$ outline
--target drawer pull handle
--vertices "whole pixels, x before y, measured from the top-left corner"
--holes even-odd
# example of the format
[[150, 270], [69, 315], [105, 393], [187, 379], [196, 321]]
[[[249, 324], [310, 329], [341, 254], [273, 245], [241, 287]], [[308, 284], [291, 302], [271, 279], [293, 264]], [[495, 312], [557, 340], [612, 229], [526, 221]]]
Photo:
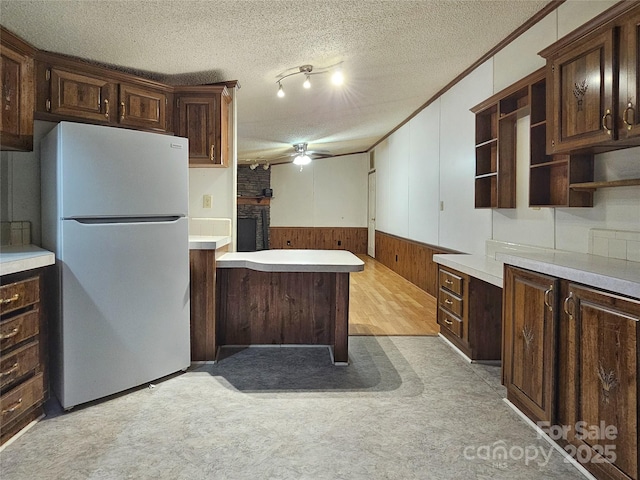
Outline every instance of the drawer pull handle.
[[448, 305], [452, 305], [454, 303], [449, 299], [448, 298], [444, 300], [444, 303]]
[[210, 161], [213, 162], [214, 162], [215, 159], [214, 154], [214, 150], [215, 146], [213, 143], [210, 147]]
[[16, 301], [19, 300], [20, 296], [18, 293], [17, 293], [12, 296], [8, 298], [0, 300], [0, 305], [6, 305]]
[[104, 114], [107, 120], [108, 118], [109, 120], [110, 112], [109, 105], [109, 101], [108, 99], [104, 99], [105, 112]]
[[4, 334], [0, 334], [0, 340], [3, 340], [11, 338], [17, 335], [19, 331], [19, 327], [15, 327], [11, 332]]
[[445, 279], [444, 283], [447, 285], [453, 285], [453, 281], [448, 279]]
[[124, 121], [125, 120], [125, 116], [126, 110], [125, 103], [124, 101], [120, 103], [121, 110], [120, 121]]
[[19, 366], [19, 364], [17, 361], [11, 368], [5, 371], [0, 373], [0, 378], [7, 377], [5, 376], [9, 376], [13, 373], [18, 370]]
[[8, 408], [4, 410], [2, 410], [2, 415], [8, 414], [12, 413], [21, 407], [22, 403], [22, 399], [21, 397], [18, 401], [13, 404]]
[[444, 320], [445, 324], [449, 325], [453, 325], [453, 322], [450, 320], [446, 318]]

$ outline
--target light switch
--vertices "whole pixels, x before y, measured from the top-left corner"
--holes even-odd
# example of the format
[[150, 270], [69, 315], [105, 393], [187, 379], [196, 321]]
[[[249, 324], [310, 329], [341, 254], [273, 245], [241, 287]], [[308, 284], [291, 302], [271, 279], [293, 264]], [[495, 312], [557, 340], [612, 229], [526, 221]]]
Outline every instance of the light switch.
[[208, 194], [205, 194], [203, 197], [203, 208], [212, 208], [212, 195]]

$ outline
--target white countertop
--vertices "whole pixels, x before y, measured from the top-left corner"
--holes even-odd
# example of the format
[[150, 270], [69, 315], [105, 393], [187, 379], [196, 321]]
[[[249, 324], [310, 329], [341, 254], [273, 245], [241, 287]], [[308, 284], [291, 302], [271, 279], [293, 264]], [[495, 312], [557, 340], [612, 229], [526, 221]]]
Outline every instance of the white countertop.
[[240, 252], [226, 253], [216, 260], [216, 268], [247, 268], [253, 270], [269, 272], [354, 272], [364, 270], [364, 262], [350, 252], [343, 250], [308, 250], [277, 249], [252, 252]]
[[0, 247], [0, 275], [6, 275], [43, 267], [54, 264], [55, 262], [55, 257], [54, 253], [33, 245], [23, 245], [21, 246], [4, 246]]
[[218, 249], [226, 245], [230, 244], [231, 240], [231, 236], [216, 236], [194, 235], [189, 235], [189, 250], [213, 250]]
[[576, 253], [561, 251], [551, 252], [531, 253], [527, 252], [507, 253], [497, 253], [496, 258], [503, 263], [545, 274], [640, 299], [640, 262], [636, 262], [595, 255]]
[[483, 255], [465, 254], [436, 254], [432, 256], [436, 263], [451, 268], [499, 287], [503, 288], [503, 263], [492, 258]]

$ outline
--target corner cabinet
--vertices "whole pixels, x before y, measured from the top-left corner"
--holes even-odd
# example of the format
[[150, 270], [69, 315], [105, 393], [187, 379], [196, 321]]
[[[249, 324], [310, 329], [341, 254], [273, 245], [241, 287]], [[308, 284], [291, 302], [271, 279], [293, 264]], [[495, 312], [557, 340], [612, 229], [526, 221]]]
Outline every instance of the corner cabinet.
[[1, 83], [0, 107], [1, 111], [0, 122], [0, 146], [2, 150], [33, 151], [33, 121], [34, 99], [34, 59], [35, 49], [3, 28], [0, 28], [0, 75]]
[[229, 138], [228, 134], [229, 122], [229, 106], [231, 102], [231, 96], [226, 86], [194, 86], [192, 87], [175, 87], [175, 126], [176, 135], [187, 137], [189, 141], [189, 164], [193, 167], [228, 167], [229, 161]]
[[547, 110], [549, 114], [546, 147], [547, 153], [567, 153], [581, 151], [596, 153], [627, 147], [640, 145], [639, 124], [637, 105], [638, 82], [640, 5], [636, 2], [621, 2], [590, 22], [539, 53], [547, 60]]
[[503, 318], [504, 334], [503, 382], [507, 388], [508, 399], [533, 421], [555, 426], [553, 438], [599, 479], [638, 480], [640, 476], [638, 461], [638, 398], [639, 390], [638, 379], [640, 315], [640, 300], [505, 265], [504, 313]]

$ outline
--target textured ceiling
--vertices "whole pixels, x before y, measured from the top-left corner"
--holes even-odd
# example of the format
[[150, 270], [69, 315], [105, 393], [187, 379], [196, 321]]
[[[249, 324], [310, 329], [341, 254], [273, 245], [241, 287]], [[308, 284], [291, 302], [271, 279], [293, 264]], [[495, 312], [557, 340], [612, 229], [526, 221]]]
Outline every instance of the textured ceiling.
[[[547, 4], [548, 0], [471, 1], [435, 0], [410, 1], [346, 0], [247, 1], [195, 0], [130, 0], [126, 1], [54, 0], [38, 1], [0, 0], [0, 23], [40, 49], [67, 54], [148, 73], [150, 77], [176, 85], [238, 80], [241, 86], [238, 101], [238, 159], [264, 161], [292, 151], [292, 143], [309, 142], [309, 148], [339, 154], [364, 151], [408, 117], [429, 98]], [[303, 90], [301, 74], [284, 80], [285, 98], [276, 98], [276, 77], [302, 65], [327, 66], [341, 62], [346, 82], [340, 89], [330, 85], [328, 75], [314, 75], [311, 89]]]

